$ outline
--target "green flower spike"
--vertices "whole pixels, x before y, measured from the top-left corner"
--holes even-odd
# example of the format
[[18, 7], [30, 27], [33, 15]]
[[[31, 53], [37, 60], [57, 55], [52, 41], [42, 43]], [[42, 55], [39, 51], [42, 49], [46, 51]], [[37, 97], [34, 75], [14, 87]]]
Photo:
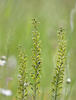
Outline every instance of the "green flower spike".
[[33, 30], [32, 35], [33, 44], [32, 53], [32, 61], [33, 73], [31, 73], [33, 81], [32, 84], [33, 96], [33, 100], [36, 100], [37, 94], [38, 92], [36, 91], [39, 91], [40, 81], [40, 77], [41, 65], [41, 61], [40, 54], [41, 56], [40, 50], [41, 52], [40, 43], [40, 35], [37, 28], [38, 28], [38, 24], [39, 24], [36, 19], [33, 19], [34, 32]]
[[28, 100], [26, 99], [27, 95], [27, 89], [26, 82], [27, 84], [26, 77], [26, 58], [27, 58], [25, 54], [25, 52], [22, 48], [21, 45], [18, 49], [19, 54], [18, 57], [18, 82], [17, 95], [17, 100]]
[[62, 90], [61, 92], [63, 86], [64, 76], [64, 72], [65, 66], [64, 68], [65, 64], [65, 61], [66, 57], [65, 59], [66, 51], [66, 46], [65, 37], [64, 33], [63, 28], [60, 28], [59, 32], [57, 33], [58, 39], [58, 44], [57, 55], [56, 66], [55, 70], [55, 74], [53, 78], [52, 85], [52, 92], [51, 90], [52, 94], [52, 100], [59, 100], [59, 98], [61, 94]]

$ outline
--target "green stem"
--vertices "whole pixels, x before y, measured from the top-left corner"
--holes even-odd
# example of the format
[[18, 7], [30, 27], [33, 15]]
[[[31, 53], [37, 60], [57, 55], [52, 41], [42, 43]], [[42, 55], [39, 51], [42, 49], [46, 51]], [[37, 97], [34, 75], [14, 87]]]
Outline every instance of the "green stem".
[[36, 79], [35, 77], [35, 81], [34, 92], [34, 98], [32, 99], [36, 100]]

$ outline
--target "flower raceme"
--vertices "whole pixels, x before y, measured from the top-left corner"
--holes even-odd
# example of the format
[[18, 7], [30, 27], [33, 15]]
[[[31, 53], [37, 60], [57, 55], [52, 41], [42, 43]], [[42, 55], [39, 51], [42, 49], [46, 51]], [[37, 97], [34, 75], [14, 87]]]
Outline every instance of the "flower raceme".
[[41, 52], [40, 43], [40, 35], [38, 31], [38, 24], [39, 24], [37, 20], [35, 19], [33, 19], [34, 32], [33, 30], [32, 35], [33, 44], [32, 53], [32, 61], [33, 73], [31, 73], [33, 81], [32, 85], [33, 93], [33, 100], [36, 100], [37, 94], [38, 89], [39, 90], [40, 81], [40, 77], [41, 65], [41, 61], [40, 54], [41, 56], [40, 50]]
[[65, 66], [64, 68], [65, 62], [66, 48], [65, 36], [64, 33], [63, 28], [60, 28], [59, 32], [57, 33], [58, 39], [58, 43], [57, 56], [56, 63], [55, 74], [53, 78], [52, 85], [52, 94], [53, 100], [58, 100], [56, 99], [60, 96], [62, 88], [64, 76], [64, 72]]
[[18, 59], [18, 68], [19, 66], [18, 71], [18, 84], [17, 95], [17, 99], [20, 100], [26, 100], [27, 94], [27, 86], [24, 84], [27, 83], [26, 80], [26, 57], [27, 59], [25, 52], [22, 48], [21, 45], [18, 49], [19, 54]]

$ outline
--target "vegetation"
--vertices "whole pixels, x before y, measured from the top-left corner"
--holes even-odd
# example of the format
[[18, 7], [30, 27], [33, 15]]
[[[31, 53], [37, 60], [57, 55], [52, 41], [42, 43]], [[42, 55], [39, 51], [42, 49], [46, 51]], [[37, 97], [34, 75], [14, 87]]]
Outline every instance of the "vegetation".
[[18, 76], [18, 83], [17, 96], [17, 100], [26, 100], [27, 92], [27, 87], [26, 83], [27, 85], [26, 74], [26, 56], [25, 52], [22, 48], [21, 45], [18, 50], [19, 53], [18, 58], [18, 68], [19, 66], [18, 71], [19, 71]]
[[[64, 32], [62, 28], [61, 27], [57, 35], [58, 37], [58, 43], [57, 58], [55, 72], [55, 74], [53, 78], [52, 85], [52, 90], [51, 95], [52, 93], [53, 100], [57, 100], [58, 96], [61, 94], [61, 90], [63, 85], [64, 77], [64, 72], [65, 58], [66, 48], [65, 43], [66, 45]], [[33, 69], [31, 74], [32, 78], [33, 82], [32, 80], [31, 86], [32, 84], [31, 88], [33, 91], [33, 100], [37, 100], [37, 95], [40, 93], [37, 91], [41, 90], [39, 89], [40, 83], [40, 78], [41, 74], [40, 76], [41, 66], [41, 61], [40, 54], [41, 56], [40, 50], [41, 52], [40, 45], [40, 35], [38, 31], [38, 21], [35, 19], [33, 19], [33, 23], [34, 29], [32, 38], [33, 42], [32, 55], [33, 53], [32, 58], [32, 65]], [[25, 52], [22, 52], [22, 50], [20, 51], [19, 49], [19, 67], [20, 65], [19, 70], [19, 77], [18, 92], [18, 100], [25, 100], [25, 96], [27, 95], [27, 91], [26, 87], [27, 89], [26, 85], [24, 85], [26, 82], [26, 59]]]
[[40, 75], [41, 77], [40, 73], [41, 69], [41, 60], [40, 55], [41, 55], [40, 51], [41, 51], [40, 45], [40, 41], [39, 38], [40, 40], [40, 35], [37, 28], [38, 28], [38, 21], [35, 19], [33, 19], [33, 23], [34, 29], [32, 39], [33, 39], [33, 43], [32, 54], [32, 65], [34, 72], [33, 70], [32, 77], [34, 82], [32, 83], [33, 95], [33, 100], [36, 100], [37, 96], [37, 91], [39, 91], [40, 79]]
[[58, 44], [57, 57], [56, 66], [55, 70], [55, 74], [53, 78], [52, 85], [52, 92], [53, 100], [57, 100], [58, 96], [60, 96], [61, 92], [62, 94], [61, 90], [63, 85], [64, 77], [65, 61], [66, 57], [65, 59], [66, 55], [65, 56], [66, 51], [66, 48], [65, 43], [66, 45], [65, 40], [64, 35], [65, 37], [63, 29], [61, 27], [60, 29], [57, 35], [58, 35]]
[[[75, 62], [76, 56], [76, 44], [75, 46], [76, 40], [76, 27], [75, 29], [76, 23], [76, 0], [72, 0], [71, 2], [68, 0], [58, 0], [60, 1], [54, 0], [31, 0], [33, 1], [27, 0], [0, 0], [0, 100], [19, 100], [17, 99], [32, 100], [34, 99], [39, 100], [51, 100], [56, 98], [56, 100], [75, 100], [76, 96], [76, 80], [76, 63], [75, 65], [76, 61]], [[63, 62], [63, 67], [60, 61], [58, 63], [59, 57], [61, 58], [61, 50], [60, 46], [61, 44], [62, 49], [64, 46], [65, 52], [62, 52], [65, 56], [64, 60], [65, 61], [61, 60]], [[68, 41], [66, 42], [62, 46], [62, 42], [58, 42], [63, 40], [60, 38], [62, 36], [59, 33], [63, 34], [64, 32], [64, 41]], [[58, 64], [60, 67], [60, 63], [61, 65], [62, 75], [59, 72]], [[33, 19], [33, 25], [32, 22], [32, 18], [36, 18], [35, 17], [40, 21], [40, 25], [39, 22], [35, 19]], [[58, 27], [63, 26], [63, 28], [60, 28], [58, 33], [57, 33]], [[38, 60], [36, 59], [38, 55], [34, 55], [35, 53], [37, 54], [41, 53], [38, 56]], [[38, 43], [38, 49], [36, 44], [36, 43]], [[23, 44], [22, 45], [18, 47], [19, 44]], [[37, 48], [38, 52], [35, 52]], [[35, 68], [37, 64], [38, 68]], [[59, 77], [62, 76], [62, 80]], [[38, 77], [35, 76], [38, 74]], [[37, 38], [39, 39], [37, 42]], [[56, 55], [56, 59], [55, 61], [55, 57]], [[65, 31], [63, 29], [64, 27]], [[58, 40], [57, 38], [58, 35]], [[67, 57], [67, 62], [66, 60]], [[60, 87], [62, 88], [57, 88]]]

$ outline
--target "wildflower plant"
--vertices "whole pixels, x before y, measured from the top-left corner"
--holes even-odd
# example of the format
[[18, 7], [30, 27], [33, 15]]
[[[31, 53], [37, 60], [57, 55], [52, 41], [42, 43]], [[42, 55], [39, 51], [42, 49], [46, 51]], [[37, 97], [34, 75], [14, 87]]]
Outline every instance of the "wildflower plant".
[[22, 48], [21, 45], [18, 49], [19, 54], [18, 55], [18, 82], [17, 95], [17, 100], [28, 100], [26, 99], [27, 95], [27, 90], [26, 81], [27, 83], [26, 74], [27, 74], [26, 71], [26, 62], [27, 58], [25, 52]]
[[41, 55], [40, 50], [41, 52], [40, 43], [40, 33], [38, 31], [38, 26], [39, 22], [35, 19], [33, 19], [34, 32], [33, 30], [32, 35], [33, 44], [32, 53], [32, 61], [33, 73], [31, 73], [32, 78], [33, 80], [32, 84], [33, 96], [33, 100], [36, 100], [37, 94], [39, 92], [40, 80], [41, 64], [41, 60], [40, 55]]
[[60, 97], [60, 96], [62, 92], [61, 90], [62, 90], [64, 78], [64, 71], [65, 67], [63, 66], [65, 66], [66, 52], [66, 44], [64, 31], [62, 27], [61, 27], [58, 33], [57, 32], [58, 39], [58, 43], [57, 56], [56, 63], [55, 74], [52, 81], [52, 86], [51, 90], [53, 90], [51, 92], [52, 96], [52, 100], [59, 100], [58, 97]]

